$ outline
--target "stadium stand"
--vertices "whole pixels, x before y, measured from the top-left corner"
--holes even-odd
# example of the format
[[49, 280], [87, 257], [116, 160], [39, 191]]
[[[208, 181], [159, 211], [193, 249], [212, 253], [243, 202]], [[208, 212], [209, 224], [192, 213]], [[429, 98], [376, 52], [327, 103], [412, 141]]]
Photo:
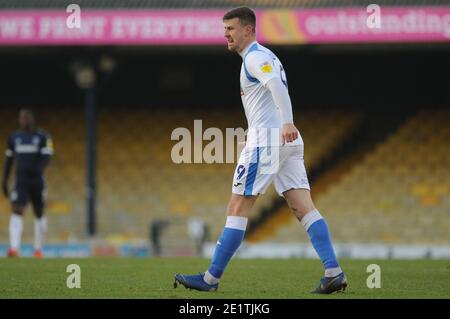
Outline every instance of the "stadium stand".
[[[210, 127], [217, 127], [223, 130], [228, 127], [246, 127], [245, 118], [240, 108], [225, 111], [221, 109], [206, 112], [174, 108], [169, 119], [166, 110], [136, 109], [105, 109], [100, 111], [98, 117], [98, 181], [98, 214], [99, 236], [115, 242], [119, 242], [148, 237], [150, 223], [155, 220], [166, 219], [173, 225], [167, 229], [175, 236], [167, 236], [173, 244], [180, 246], [180, 239], [187, 236], [187, 218], [201, 217], [210, 226], [210, 238], [216, 238], [223, 226], [235, 164], [174, 164], [171, 159], [171, 149], [178, 141], [171, 141], [171, 132], [178, 127], [187, 127], [193, 132], [194, 119], [203, 119], [203, 131]], [[49, 241], [69, 241], [83, 238], [86, 224], [84, 192], [85, 170], [85, 136], [82, 112], [75, 109], [64, 108], [57, 110], [44, 110], [38, 112], [39, 125], [49, 131], [54, 139], [55, 155], [47, 173], [49, 190]], [[319, 164], [356, 126], [361, 118], [361, 114], [350, 112], [320, 111], [309, 111], [298, 115], [298, 122], [306, 144], [306, 164], [309, 170]], [[8, 118], [8, 125], [0, 127], [0, 135], [6, 137], [15, 127], [16, 113], [0, 111], [0, 118]], [[271, 204], [278, 196], [272, 188], [261, 198], [254, 210], [254, 214]], [[3, 198], [0, 202], [0, 226], [3, 233], [7, 228], [9, 205]], [[27, 214], [24, 239], [32, 239], [31, 214]]]
[[[215, 164], [211, 165], [189, 164], [173, 164], [170, 155], [172, 146], [177, 142], [169, 140], [172, 130], [177, 127], [187, 127], [193, 132], [193, 120], [206, 117], [204, 112], [188, 112], [176, 110], [172, 113], [172, 121], [168, 120], [165, 112], [149, 114], [146, 110], [139, 112], [124, 111], [120, 114], [108, 112], [100, 115], [99, 144], [99, 224], [110, 233], [134, 234], [145, 235], [150, 220], [157, 218], [165, 218], [172, 219], [176, 225], [182, 225], [178, 228], [179, 234], [173, 240], [180, 242], [178, 238], [186, 234], [185, 217], [200, 216], [211, 228], [211, 236], [216, 237], [222, 228], [226, 206], [230, 193], [234, 164]], [[329, 111], [325, 117], [316, 112], [311, 112], [302, 116], [301, 124], [306, 135], [317, 137], [318, 142], [309, 150], [308, 163], [317, 163], [353, 126], [357, 116], [348, 116]], [[228, 127], [245, 127], [245, 120], [240, 109], [225, 114], [221, 111], [208, 113], [207, 119], [203, 123], [203, 130], [209, 127], [217, 127], [223, 130]], [[255, 209], [255, 215], [261, 209], [270, 205], [276, 195], [272, 188], [266, 196], [262, 196]], [[121, 125], [117, 127], [117, 118], [121, 118]], [[340, 124], [329, 125], [332, 121]]]
[[[353, 166], [347, 174], [323, 193], [316, 197], [316, 205], [329, 221], [331, 232], [337, 242], [357, 242], [364, 238], [364, 242], [379, 243], [437, 244], [449, 242], [450, 220], [448, 216], [450, 209], [450, 112], [446, 111], [423, 111], [412, 117], [393, 134]], [[307, 241], [307, 237], [294, 217], [290, 217], [289, 225], [280, 227], [272, 237], [267, 240], [278, 242]]]

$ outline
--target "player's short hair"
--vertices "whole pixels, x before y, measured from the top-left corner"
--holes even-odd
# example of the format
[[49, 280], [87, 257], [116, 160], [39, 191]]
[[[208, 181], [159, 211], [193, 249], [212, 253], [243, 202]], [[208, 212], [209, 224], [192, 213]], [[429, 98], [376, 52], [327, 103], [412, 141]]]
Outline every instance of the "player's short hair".
[[256, 16], [253, 10], [247, 7], [243, 6], [242, 7], [238, 7], [233, 9], [229, 11], [223, 16], [223, 20], [229, 20], [234, 18], [238, 18], [241, 24], [241, 25], [245, 26], [250, 25], [253, 27], [253, 31], [255, 31], [256, 27]]

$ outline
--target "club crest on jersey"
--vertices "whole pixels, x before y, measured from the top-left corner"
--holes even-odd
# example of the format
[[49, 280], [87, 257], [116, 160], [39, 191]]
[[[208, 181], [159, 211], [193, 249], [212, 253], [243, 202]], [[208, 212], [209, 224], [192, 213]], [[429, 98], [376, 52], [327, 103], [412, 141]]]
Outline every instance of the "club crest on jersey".
[[264, 62], [266, 63], [262, 64], [260, 68], [263, 73], [270, 73], [274, 70], [273, 69], [270, 63], [268, 62]]

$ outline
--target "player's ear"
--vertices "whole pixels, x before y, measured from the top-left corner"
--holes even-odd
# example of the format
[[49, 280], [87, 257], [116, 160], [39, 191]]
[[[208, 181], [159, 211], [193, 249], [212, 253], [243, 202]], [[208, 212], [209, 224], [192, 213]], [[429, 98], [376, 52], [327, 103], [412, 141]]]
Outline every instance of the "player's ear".
[[253, 26], [251, 24], [247, 24], [245, 28], [246, 29], [246, 33], [249, 35], [251, 35], [253, 32]]

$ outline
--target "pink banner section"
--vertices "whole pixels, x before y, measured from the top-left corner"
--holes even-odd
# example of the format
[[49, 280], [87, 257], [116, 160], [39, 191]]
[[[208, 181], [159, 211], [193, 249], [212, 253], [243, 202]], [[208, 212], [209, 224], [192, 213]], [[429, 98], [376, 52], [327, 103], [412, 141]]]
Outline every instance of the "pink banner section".
[[[80, 28], [72, 28], [73, 17], [64, 10], [48, 10], [0, 11], [0, 45], [225, 45], [223, 34], [222, 17], [226, 10], [215, 10], [85, 10], [81, 7]], [[257, 11], [257, 29], [258, 39], [261, 43], [276, 44], [341, 43], [394, 42], [450, 42], [450, 6], [446, 7], [381, 7], [378, 27], [374, 27], [374, 12], [366, 12], [366, 8], [348, 8], [293, 10], [265, 10]]]
[[69, 28], [73, 20], [65, 10], [57, 11], [0, 11], [0, 44], [22, 45], [20, 44], [39, 45], [159, 45], [224, 44], [222, 19], [223, 11], [177, 11], [173, 10], [163, 11], [132, 11], [120, 10], [116, 11], [94, 10], [81, 10], [80, 21], [80, 28]]
[[380, 7], [379, 25], [374, 26], [375, 19], [373, 11], [367, 12], [366, 8], [356, 8], [288, 11], [267, 11], [259, 13], [259, 28], [262, 42], [269, 42], [273, 44], [312, 43], [353, 43], [376, 42], [450, 42], [450, 6], [446, 7]]

